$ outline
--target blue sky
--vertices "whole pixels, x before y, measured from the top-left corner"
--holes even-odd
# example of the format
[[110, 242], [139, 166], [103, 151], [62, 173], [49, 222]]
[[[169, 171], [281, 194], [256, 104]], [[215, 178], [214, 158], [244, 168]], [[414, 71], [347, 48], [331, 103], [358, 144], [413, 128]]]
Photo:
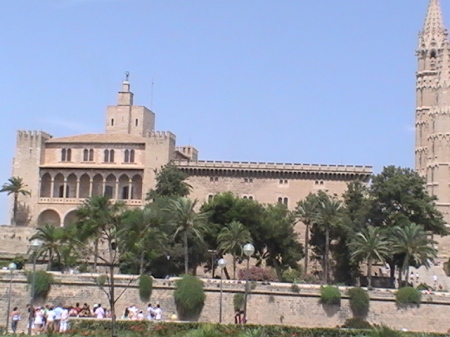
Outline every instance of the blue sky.
[[[41, 0], [16, 0], [3, 2], [0, 39], [2, 72], [0, 87], [2, 131], [0, 137], [2, 148], [0, 155], [0, 182], [4, 182], [10, 177], [16, 130], [44, 130], [56, 137], [84, 133], [104, 132], [105, 106], [114, 104], [125, 71], [129, 71], [136, 104], [151, 107], [157, 115], [157, 129], [174, 131], [179, 145], [191, 144], [198, 148], [201, 159], [222, 160], [372, 165], [377, 173], [386, 165], [413, 167], [414, 137], [415, 80], [417, 36], [426, 15], [428, 0], [282, 0]], [[7, 201], [4, 195], [0, 197], [0, 223], [6, 223]], [[450, 16], [450, 1], [441, 1], [445, 18]]]

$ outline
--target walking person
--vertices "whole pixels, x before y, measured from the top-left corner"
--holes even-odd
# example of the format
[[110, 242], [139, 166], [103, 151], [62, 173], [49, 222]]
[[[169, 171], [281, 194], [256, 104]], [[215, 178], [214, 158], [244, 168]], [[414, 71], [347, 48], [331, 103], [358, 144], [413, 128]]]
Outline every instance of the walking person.
[[21, 319], [19, 309], [18, 311], [18, 307], [14, 307], [11, 313], [10, 312], [11, 323], [11, 327], [13, 334], [16, 334], [18, 323], [20, 320]]
[[157, 304], [155, 310], [154, 308], [154, 312], [155, 320], [162, 320], [162, 309], [161, 309], [159, 304]]

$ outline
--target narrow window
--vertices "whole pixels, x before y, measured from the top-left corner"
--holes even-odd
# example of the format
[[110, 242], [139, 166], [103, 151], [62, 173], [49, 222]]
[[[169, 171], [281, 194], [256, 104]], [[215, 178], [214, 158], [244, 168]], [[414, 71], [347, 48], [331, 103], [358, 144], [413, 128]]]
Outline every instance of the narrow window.
[[243, 199], [247, 199], [247, 196], [243, 196]]
[[68, 149], [67, 152], [67, 161], [70, 162], [71, 160], [71, 153], [72, 153], [71, 149]]
[[214, 181], [217, 182], [218, 181], [218, 177], [215, 177]]
[[135, 119], [135, 126], [138, 126], [139, 122], [138, 119]]
[[134, 150], [130, 150], [130, 163], [134, 163], [135, 161], [135, 152]]
[[114, 119], [112, 117], [111, 122], [111, 126], [114, 126]]
[[104, 162], [108, 162], [109, 160], [109, 150], [104, 150]]
[[281, 178], [279, 181], [279, 184], [283, 184], [283, 180]]
[[284, 184], [287, 184], [288, 182], [288, 180], [284, 180]]
[[62, 149], [61, 152], [61, 161], [64, 161], [62, 162], [66, 161], [66, 149]]
[[249, 198], [248, 196], [249, 200], [253, 200], [253, 196], [249, 196]]
[[212, 177], [210, 177], [210, 182], [213, 182], [214, 180], [214, 178]]
[[213, 195], [211, 194], [209, 195], [208, 196], [208, 202], [211, 202], [213, 199]]
[[286, 196], [283, 201], [284, 205], [287, 206], [288, 206], [288, 199]]
[[247, 183], [248, 182], [248, 178], [244, 178], [244, 182]]
[[124, 153], [124, 162], [127, 163], [129, 162], [129, 150], [125, 150]]
[[251, 177], [249, 180], [250, 183], [253, 183], [253, 179]]
[[114, 162], [114, 150], [110, 150], [110, 155], [109, 162]]
[[64, 196], [64, 187], [65, 186], [61, 185], [59, 187], [58, 193], [59, 191], [58, 196], [59, 198], [63, 198]]
[[94, 151], [95, 150], [91, 149], [89, 151], [89, 161], [91, 161], [91, 163], [94, 159]]
[[280, 196], [278, 199], [278, 203], [280, 204], [284, 201], [283, 200]]
[[89, 161], [89, 150], [85, 149], [83, 151], [83, 161], [85, 162]]

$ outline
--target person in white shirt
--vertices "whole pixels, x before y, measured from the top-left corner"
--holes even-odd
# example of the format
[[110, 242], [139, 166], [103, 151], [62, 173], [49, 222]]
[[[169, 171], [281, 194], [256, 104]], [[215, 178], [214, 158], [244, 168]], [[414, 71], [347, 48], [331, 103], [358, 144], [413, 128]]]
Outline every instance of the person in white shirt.
[[67, 308], [62, 308], [61, 315], [60, 319], [59, 332], [62, 333], [66, 332], [68, 329], [69, 311]]
[[97, 308], [95, 310], [95, 314], [97, 319], [101, 319], [105, 318], [105, 311], [101, 306], [101, 304], [98, 304]]
[[149, 303], [147, 307], [147, 319], [149, 320], [153, 320], [154, 318], [154, 309], [151, 303]]
[[159, 304], [157, 304], [156, 309], [155, 307], [154, 312], [155, 320], [161, 320], [162, 318], [162, 309], [161, 309]]
[[55, 329], [55, 320], [56, 314], [53, 307], [50, 307], [46, 315], [47, 322], [46, 323], [46, 330], [49, 332], [53, 332]]

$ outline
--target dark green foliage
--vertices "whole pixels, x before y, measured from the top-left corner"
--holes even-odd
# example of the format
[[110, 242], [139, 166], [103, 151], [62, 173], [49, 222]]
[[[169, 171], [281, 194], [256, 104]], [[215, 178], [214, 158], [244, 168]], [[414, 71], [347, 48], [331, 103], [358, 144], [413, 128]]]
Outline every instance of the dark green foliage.
[[147, 275], [141, 275], [139, 278], [139, 294], [140, 300], [144, 302], [148, 302], [149, 301], [151, 297], [153, 284], [153, 278]]
[[243, 309], [244, 305], [245, 298], [244, 293], [235, 293], [233, 297], [233, 306], [235, 311], [239, 311]]
[[291, 286], [291, 291], [294, 293], [300, 293], [300, 288], [297, 284], [293, 283]]
[[51, 285], [55, 282], [52, 275], [45, 271], [41, 270], [34, 273], [29, 273], [27, 276], [28, 283], [31, 288], [34, 280], [34, 293], [32, 294], [33, 300], [46, 300], [51, 289]]
[[297, 282], [302, 279], [303, 272], [301, 267], [300, 265], [298, 269], [289, 269], [284, 271], [282, 275], [282, 281], [290, 283]]
[[406, 335], [400, 331], [391, 329], [383, 325], [383, 326], [375, 328], [370, 335], [370, 337], [402, 337]]
[[358, 287], [354, 287], [356, 288], [349, 289], [348, 293], [350, 305], [350, 307], [355, 318], [357, 317], [361, 318], [367, 316], [369, 309], [370, 304], [370, 300], [368, 292], [364, 289]]
[[426, 290], [424, 291], [432, 290], [432, 287], [428, 285], [425, 283], [421, 283], [415, 288], [419, 291], [421, 291]]
[[156, 188], [151, 190], [147, 193], [146, 200], [153, 200], [157, 198], [164, 197], [184, 197], [188, 196], [192, 187], [185, 181], [187, 179], [188, 175], [181, 171], [177, 166], [172, 163], [168, 163], [159, 170], [155, 170], [156, 176]]
[[174, 294], [174, 298], [178, 314], [180, 320], [197, 320], [203, 308], [205, 302], [206, 296], [204, 292], [204, 286], [202, 281], [196, 277], [189, 275], [184, 275], [181, 279], [176, 282], [176, 288]]
[[322, 304], [331, 305], [340, 305], [341, 303], [341, 294], [340, 290], [336, 287], [332, 286], [322, 286], [320, 290], [320, 301]]
[[342, 327], [344, 328], [353, 329], [371, 329], [371, 324], [364, 319], [360, 317], [353, 317], [355, 318], [351, 318], [347, 319]]
[[396, 297], [396, 303], [399, 305], [412, 305], [410, 304], [419, 305], [421, 302], [421, 292], [418, 290], [412, 287], [404, 287], [399, 289], [395, 295]]

